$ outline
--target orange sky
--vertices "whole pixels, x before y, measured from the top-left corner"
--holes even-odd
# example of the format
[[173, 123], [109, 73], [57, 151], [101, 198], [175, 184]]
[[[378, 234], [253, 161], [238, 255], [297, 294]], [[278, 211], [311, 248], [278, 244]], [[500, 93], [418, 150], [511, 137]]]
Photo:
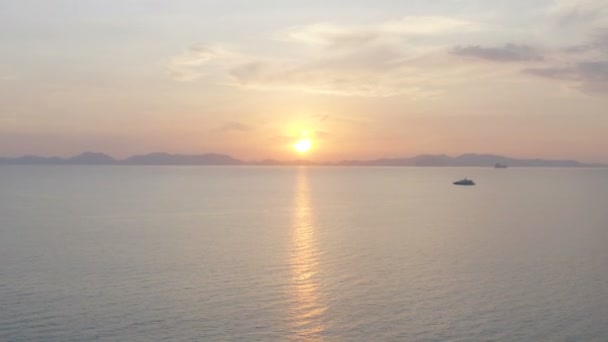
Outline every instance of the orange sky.
[[603, 1], [544, 0], [532, 3], [523, 0], [486, 2], [472, 1], [403, 2], [379, 1], [372, 6], [367, 1], [310, 1], [296, 6], [290, 2], [205, 1], [145, 2], [57, 0], [52, 3], [13, 0], [0, 3], [0, 26], [6, 51], [0, 57], [0, 156], [31, 154], [67, 156], [85, 151], [100, 151], [118, 157], [155, 151], [182, 153], [224, 152], [240, 159], [299, 159], [292, 145], [306, 131], [314, 145], [307, 158], [320, 161], [409, 156], [422, 153], [492, 153], [520, 157], [561, 158], [608, 162], [608, 24], [608, 11]]

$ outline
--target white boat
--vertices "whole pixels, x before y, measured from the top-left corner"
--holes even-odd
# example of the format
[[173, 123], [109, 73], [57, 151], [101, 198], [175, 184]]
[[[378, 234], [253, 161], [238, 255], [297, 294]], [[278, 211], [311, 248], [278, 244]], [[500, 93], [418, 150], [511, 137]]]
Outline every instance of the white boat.
[[466, 178], [463, 179], [458, 181], [453, 182], [454, 185], [459, 185], [470, 186], [475, 185], [475, 182]]

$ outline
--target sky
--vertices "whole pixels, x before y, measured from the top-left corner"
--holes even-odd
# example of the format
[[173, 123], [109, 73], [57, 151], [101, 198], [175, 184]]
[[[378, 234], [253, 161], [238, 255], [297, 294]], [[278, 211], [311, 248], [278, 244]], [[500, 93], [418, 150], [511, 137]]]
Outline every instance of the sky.
[[[377, 0], [373, 1], [351, 0], [171, 0], [0, 0], [0, 156], [15, 156], [26, 154], [69, 156], [85, 151], [100, 151], [116, 157], [159, 151], [178, 153], [225, 153], [245, 160], [306, 158], [317, 161], [411, 156], [426, 153], [435, 154], [490, 153], [526, 158], [576, 159], [583, 161], [608, 162], [608, 2], [604, 0]], [[303, 136], [311, 140], [313, 147], [305, 157], [297, 154], [292, 145]]]

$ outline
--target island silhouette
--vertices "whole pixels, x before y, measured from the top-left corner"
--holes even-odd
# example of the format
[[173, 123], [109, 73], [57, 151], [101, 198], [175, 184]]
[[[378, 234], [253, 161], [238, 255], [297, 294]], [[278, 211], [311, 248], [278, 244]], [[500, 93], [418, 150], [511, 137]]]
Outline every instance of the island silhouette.
[[459, 155], [454, 157], [441, 154], [423, 154], [411, 157], [397, 158], [385, 158], [369, 160], [344, 160], [336, 162], [317, 162], [306, 160], [297, 160], [285, 161], [270, 159], [258, 161], [248, 161], [237, 159], [228, 155], [216, 153], [192, 154], [175, 154], [160, 152], [130, 156], [124, 159], [116, 159], [107, 154], [94, 152], [86, 152], [68, 158], [27, 155], [19, 157], [0, 157], [0, 165], [269, 165], [297, 165], [342, 166], [387, 166], [428, 167], [492, 167], [498, 164], [513, 167], [606, 167], [606, 164], [581, 162], [573, 160], [521, 159], [489, 154], [478, 154], [472, 153]]

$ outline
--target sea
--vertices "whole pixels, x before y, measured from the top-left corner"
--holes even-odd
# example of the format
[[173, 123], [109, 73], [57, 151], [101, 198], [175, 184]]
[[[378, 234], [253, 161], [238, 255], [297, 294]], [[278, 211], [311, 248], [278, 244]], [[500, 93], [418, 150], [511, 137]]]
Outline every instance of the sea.
[[[507, 168], [296, 167], [80, 166], [1, 166], [0, 171], [0, 341], [504, 341], [608, 341], [608, 168]], [[476, 186], [456, 186], [451, 183], [465, 177], [475, 180]]]

